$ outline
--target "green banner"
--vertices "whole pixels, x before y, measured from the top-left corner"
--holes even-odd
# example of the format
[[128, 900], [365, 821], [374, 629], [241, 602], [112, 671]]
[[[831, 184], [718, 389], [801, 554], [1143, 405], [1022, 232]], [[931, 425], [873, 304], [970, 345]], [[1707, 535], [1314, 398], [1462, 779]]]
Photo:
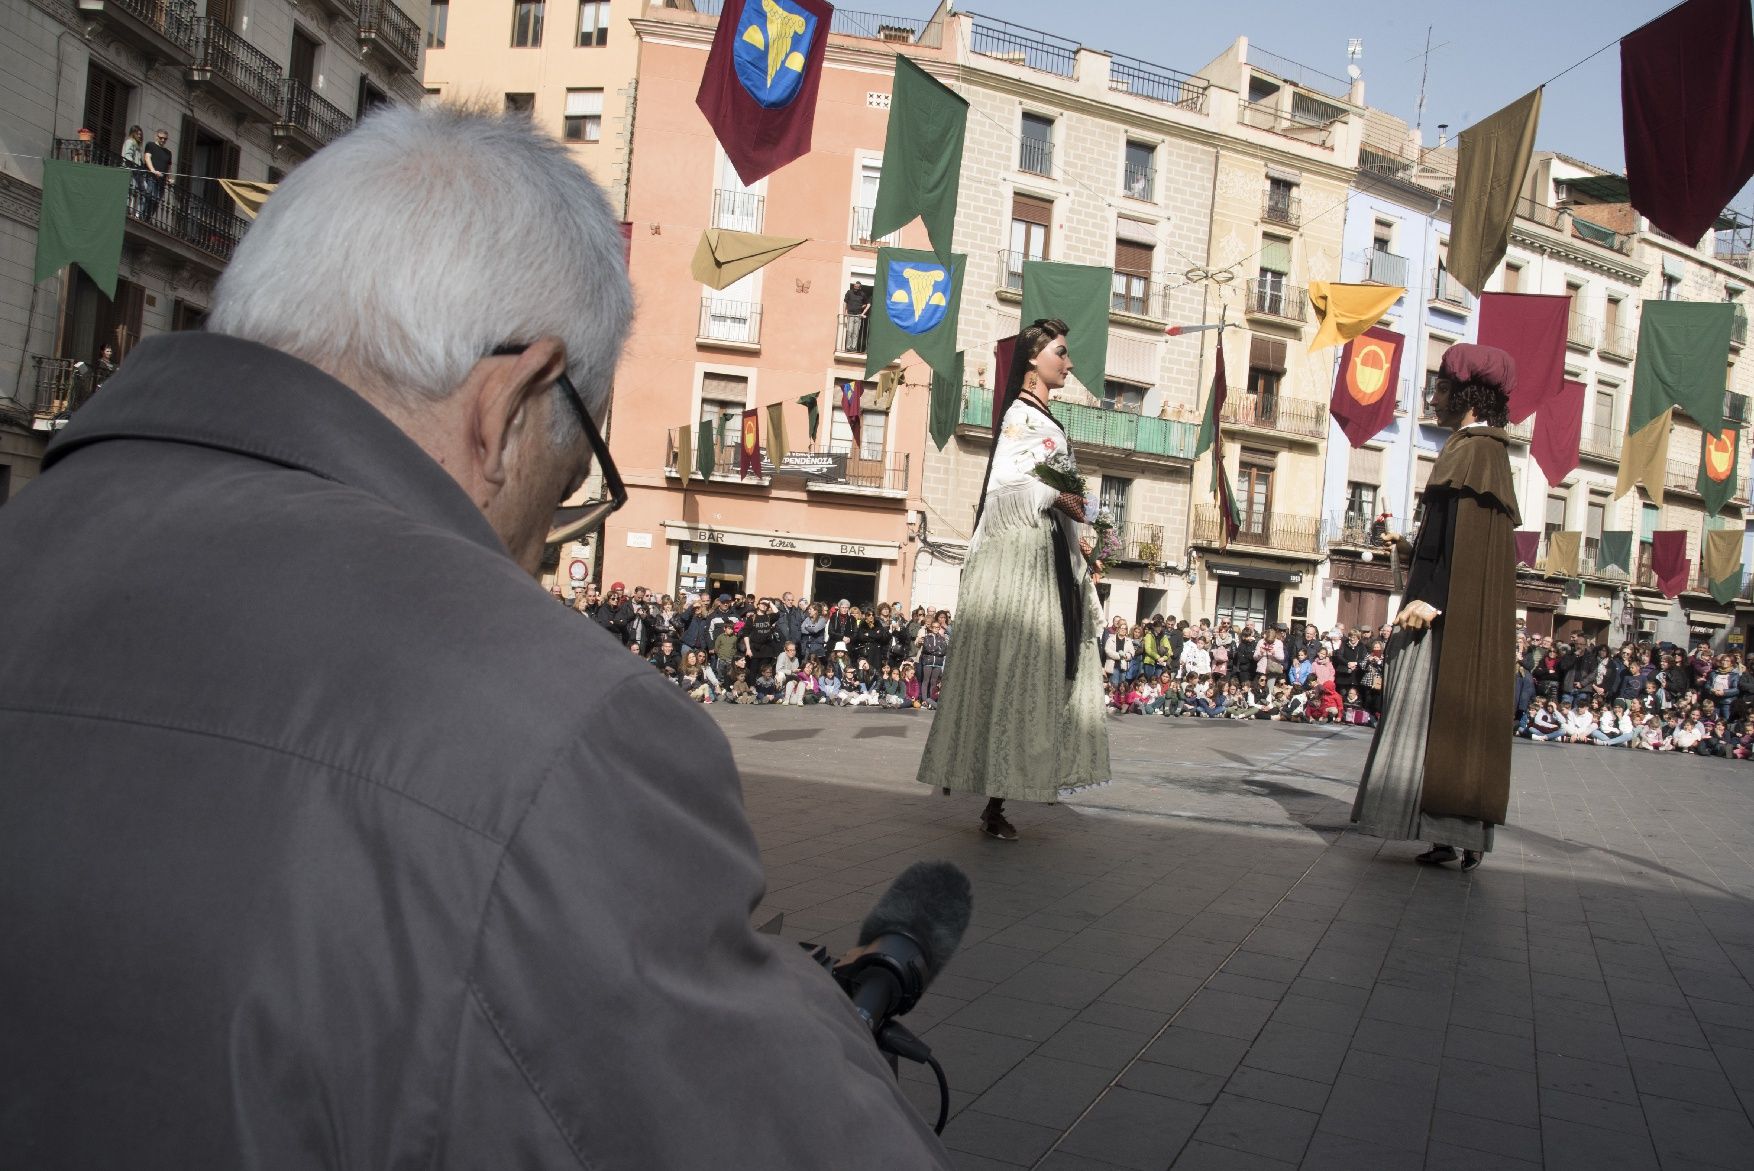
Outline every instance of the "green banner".
[[918, 216], [922, 221], [940, 264], [952, 264], [952, 239], [969, 103], [930, 75], [905, 55], [897, 54], [880, 181], [872, 212], [870, 234], [874, 240], [896, 231]]
[[1711, 596], [1722, 605], [1734, 600], [1741, 591], [1743, 560], [1742, 554], [1744, 534], [1740, 528], [1713, 530], [1704, 533], [1701, 552], [1704, 572]]
[[953, 254], [948, 265], [940, 263], [931, 251], [885, 248], [878, 250], [875, 291], [868, 319], [866, 379], [874, 378], [881, 369], [910, 350], [935, 371], [949, 369], [957, 353], [957, 328], [966, 257]]
[[1701, 434], [1701, 456], [1695, 487], [1703, 499], [1707, 516], [1717, 516], [1737, 493], [1739, 477], [1739, 430], [1729, 427], [1716, 434], [1705, 432]]
[[808, 436], [808, 444], [814, 444], [818, 438], [820, 416], [818, 403], [820, 392], [812, 392], [798, 398], [796, 402], [806, 408], [807, 414]]
[[1022, 267], [1023, 285], [1021, 324], [1025, 327], [1042, 318], [1060, 318], [1068, 327], [1067, 348], [1074, 365], [1074, 374], [1086, 389], [1101, 398], [1105, 379], [1109, 316], [1113, 281], [1113, 268], [1026, 260]]
[[965, 353], [958, 352], [949, 368], [942, 371], [934, 369], [931, 384], [929, 434], [937, 449], [942, 450], [949, 441], [960, 418], [963, 388]]
[[715, 441], [714, 426], [711, 421], [703, 420], [698, 425], [695, 455], [697, 471], [702, 479], [710, 479], [714, 470], [717, 448]]
[[1731, 304], [1646, 300], [1642, 307], [1627, 433], [1635, 433], [1670, 405], [1681, 407], [1707, 434], [1718, 435], [1724, 430], [1723, 407], [1734, 308]]
[[56, 160], [44, 160], [43, 183], [34, 279], [39, 284], [69, 263], [77, 263], [108, 297], [114, 299], [121, 253], [129, 187], [133, 173], [129, 168], [100, 166]]
[[1601, 533], [1598, 542], [1596, 564], [1598, 571], [1616, 567], [1627, 573], [1631, 573], [1631, 552], [1634, 533], [1630, 530], [1620, 531], [1607, 530]]

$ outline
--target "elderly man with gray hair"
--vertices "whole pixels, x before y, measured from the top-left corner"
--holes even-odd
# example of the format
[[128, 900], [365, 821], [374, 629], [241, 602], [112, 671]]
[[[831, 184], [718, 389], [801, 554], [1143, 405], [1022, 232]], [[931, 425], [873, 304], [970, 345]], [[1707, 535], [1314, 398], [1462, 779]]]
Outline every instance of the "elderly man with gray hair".
[[48, 450], [44, 473], [0, 513], [0, 591], [16, 616], [0, 666], [0, 1166], [42, 1168], [478, 1168], [921, 1167], [949, 1165], [838, 988], [792, 944], [751, 932], [763, 879], [727, 743], [695, 705], [600, 630], [560, 610], [533, 579], [555, 511], [598, 462], [609, 496], [582, 509], [574, 528], [590, 528], [624, 499], [597, 430], [632, 309], [621, 236], [602, 195], [562, 149], [523, 122], [445, 109], [380, 112], [297, 169], [266, 204], [220, 283], [207, 332], [151, 338]]

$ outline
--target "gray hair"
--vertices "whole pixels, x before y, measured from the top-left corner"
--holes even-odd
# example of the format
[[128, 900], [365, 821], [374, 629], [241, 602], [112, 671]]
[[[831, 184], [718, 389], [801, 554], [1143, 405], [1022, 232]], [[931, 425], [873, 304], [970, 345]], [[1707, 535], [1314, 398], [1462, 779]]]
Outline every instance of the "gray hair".
[[[565, 343], [568, 374], [593, 414], [601, 415], [633, 310], [621, 232], [601, 191], [557, 142], [534, 129], [528, 120], [442, 106], [383, 108], [292, 172], [265, 204], [221, 277], [207, 329], [265, 344], [329, 370], [353, 373], [411, 406], [448, 397], [495, 347], [555, 335]], [[580, 430], [569, 409], [555, 412], [557, 442], [575, 442]]]

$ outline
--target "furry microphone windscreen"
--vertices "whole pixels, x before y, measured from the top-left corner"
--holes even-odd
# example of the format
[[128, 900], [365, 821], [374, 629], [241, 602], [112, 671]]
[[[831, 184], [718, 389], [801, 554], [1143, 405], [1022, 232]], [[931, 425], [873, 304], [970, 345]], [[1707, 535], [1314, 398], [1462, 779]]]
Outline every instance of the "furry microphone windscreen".
[[860, 947], [885, 934], [905, 934], [924, 948], [931, 972], [941, 971], [958, 946], [971, 918], [972, 898], [970, 879], [955, 864], [940, 861], [914, 863], [897, 878], [863, 921], [857, 943]]

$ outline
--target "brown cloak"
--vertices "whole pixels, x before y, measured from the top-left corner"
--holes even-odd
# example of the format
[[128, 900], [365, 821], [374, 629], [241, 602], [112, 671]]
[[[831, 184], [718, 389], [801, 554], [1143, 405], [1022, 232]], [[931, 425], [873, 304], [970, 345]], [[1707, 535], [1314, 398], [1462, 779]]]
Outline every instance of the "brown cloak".
[[1426, 746], [1421, 810], [1426, 816], [1472, 818], [1491, 825], [1503, 824], [1508, 806], [1511, 740], [1507, 724], [1514, 710], [1515, 531], [1520, 522], [1504, 430], [1474, 426], [1453, 433], [1440, 453], [1425, 491], [1426, 516], [1413, 557], [1405, 600], [1427, 600], [1443, 611], [1436, 625], [1441, 635]]

